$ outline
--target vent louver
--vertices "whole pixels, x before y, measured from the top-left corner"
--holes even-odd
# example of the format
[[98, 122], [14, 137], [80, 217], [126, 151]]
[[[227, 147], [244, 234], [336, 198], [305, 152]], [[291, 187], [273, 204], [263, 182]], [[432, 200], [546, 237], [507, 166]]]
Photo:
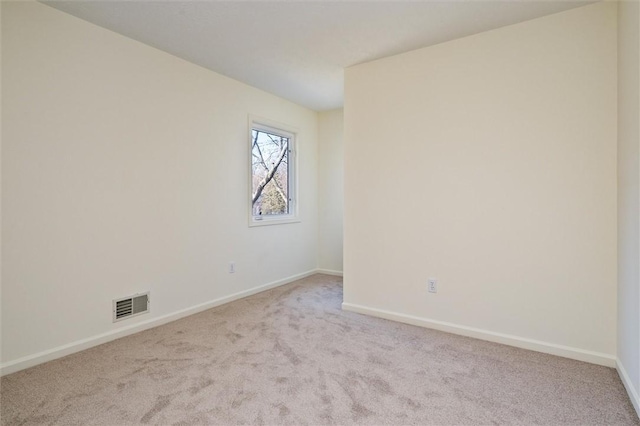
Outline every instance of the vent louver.
[[120, 299], [113, 300], [113, 320], [114, 322], [149, 312], [149, 292], [142, 294], [136, 294], [136, 295]]

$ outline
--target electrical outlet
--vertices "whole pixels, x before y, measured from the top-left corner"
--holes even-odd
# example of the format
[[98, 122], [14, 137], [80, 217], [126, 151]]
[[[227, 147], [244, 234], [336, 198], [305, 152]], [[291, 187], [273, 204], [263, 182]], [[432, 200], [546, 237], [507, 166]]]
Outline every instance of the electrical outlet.
[[229, 264], [229, 268], [228, 272], [231, 273], [235, 273], [236, 271], [235, 262], [230, 262]]
[[437, 293], [437, 280], [434, 278], [429, 278], [428, 281], [428, 291], [431, 293]]

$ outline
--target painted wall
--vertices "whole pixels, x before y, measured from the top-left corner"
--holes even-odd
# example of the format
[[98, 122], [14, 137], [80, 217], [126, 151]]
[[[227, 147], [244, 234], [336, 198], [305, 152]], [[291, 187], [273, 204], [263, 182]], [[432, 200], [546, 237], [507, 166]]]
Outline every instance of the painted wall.
[[[2, 174], [2, 104], [1, 99], [3, 98], [2, 93], [2, 53], [1, 49], [2, 43], [2, 32], [0, 27], [0, 241], [2, 240], [2, 184], [1, 180]], [[2, 245], [0, 242], [0, 320], [2, 319], [2, 249]], [[1, 324], [0, 326], [0, 355], [2, 352], [3, 343], [2, 341]], [[0, 24], [2, 21], [2, 7], [0, 7]]]
[[[2, 121], [2, 226], [4, 231], [2, 241], [2, 363], [7, 363], [64, 345], [164, 315], [315, 269], [317, 265], [317, 113], [194, 65], [36, 2], [2, 2]], [[301, 223], [248, 228], [249, 170], [248, 113], [298, 127], [299, 195]], [[112, 324], [111, 299], [151, 290], [151, 314]], [[236, 274], [227, 273], [228, 261], [236, 261]]]
[[640, 389], [640, 281], [639, 272], [640, 252], [639, 248], [640, 238], [639, 228], [640, 222], [639, 206], [640, 186], [640, 170], [639, 166], [640, 152], [640, 6], [638, 2], [623, 1], [618, 4], [618, 337], [617, 354], [619, 364], [618, 368], [639, 413], [640, 409], [639, 393]]
[[343, 272], [343, 218], [344, 176], [343, 131], [343, 109], [329, 111], [318, 113], [318, 165], [319, 177], [318, 181], [319, 235], [319, 249], [318, 253], [319, 259], [319, 268], [330, 271]]
[[[616, 354], [616, 4], [599, 3], [346, 69], [344, 122], [345, 130], [345, 308], [612, 365]], [[427, 278], [438, 278], [438, 293], [427, 293]]]

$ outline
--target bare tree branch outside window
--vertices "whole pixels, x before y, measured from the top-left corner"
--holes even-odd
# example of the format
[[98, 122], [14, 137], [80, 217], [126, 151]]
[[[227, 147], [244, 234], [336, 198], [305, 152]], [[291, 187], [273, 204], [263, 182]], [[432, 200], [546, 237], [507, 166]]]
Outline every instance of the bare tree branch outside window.
[[289, 214], [289, 164], [290, 142], [289, 138], [261, 130], [252, 129], [252, 208], [254, 216]]

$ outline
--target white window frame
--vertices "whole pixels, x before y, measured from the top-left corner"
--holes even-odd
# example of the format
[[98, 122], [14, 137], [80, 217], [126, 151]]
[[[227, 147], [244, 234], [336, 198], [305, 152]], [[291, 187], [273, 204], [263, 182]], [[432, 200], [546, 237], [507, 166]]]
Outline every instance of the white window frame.
[[[291, 126], [254, 116], [249, 116], [248, 133], [248, 144], [249, 152], [248, 156], [249, 174], [248, 205], [249, 227], [294, 223], [299, 223], [298, 208], [297, 142], [298, 134], [297, 129]], [[252, 133], [254, 129], [260, 130], [283, 137], [289, 138], [289, 149], [287, 161], [288, 169], [288, 183], [289, 213], [280, 215], [254, 215], [252, 199], [253, 192], [252, 147], [253, 142]]]

